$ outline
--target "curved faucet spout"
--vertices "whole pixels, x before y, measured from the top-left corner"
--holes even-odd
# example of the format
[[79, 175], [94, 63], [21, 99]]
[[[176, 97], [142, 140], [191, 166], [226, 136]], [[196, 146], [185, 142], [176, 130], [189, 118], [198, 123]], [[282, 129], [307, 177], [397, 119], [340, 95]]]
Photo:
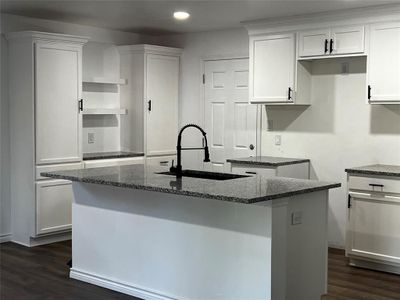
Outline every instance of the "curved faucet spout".
[[[188, 124], [184, 126], [183, 126], [179, 132], [177, 142], [177, 163], [176, 167], [172, 166], [170, 169], [171, 172], [176, 173], [177, 178], [178, 177], [182, 177], [181, 151], [184, 150], [193, 150], [204, 149], [205, 156], [203, 161], [206, 162], [210, 162], [210, 158], [206, 133], [201, 127], [195, 124]], [[183, 148], [181, 147], [182, 135], [183, 131], [189, 127], [193, 127], [198, 129], [202, 134], [204, 138], [204, 141], [205, 145], [201, 148]]]

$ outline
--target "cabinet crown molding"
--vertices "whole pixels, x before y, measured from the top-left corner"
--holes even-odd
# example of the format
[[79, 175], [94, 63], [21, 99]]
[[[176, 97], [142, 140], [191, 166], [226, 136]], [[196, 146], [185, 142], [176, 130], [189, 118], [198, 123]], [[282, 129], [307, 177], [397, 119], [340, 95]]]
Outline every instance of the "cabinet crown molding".
[[178, 48], [162, 46], [146, 44], [139, 44], [135, 45], [128, 45], [118, 46], [118, 49], [121, 54], [124, 54], [134, 52], [143, 52], [157, 54], [168, 54], [172, 55], [179, 56], [182, 54], [183, 50], [182, 48]]
[[321, 28], [335, 26], [366, 24], [382, 22], [400, 21], [400, 4], [391, 4], [387, 5], [382, 5], [329, 12], [324, 12], [276, 18], [248, 21], [242, 22], [242, 24], [247, 30], [250, 35], [257, 35], [281, 32], [306, 30], [316, 28]]
[[33, 41], [41, 40], [52, 41], [66, 42], [76, 44], [82, 45], [86, 43], [90, 40], [90, 37], [82, 36], [69, 35], [67, 34], [53, 33], [34, 31], [20, 31], [18, 32], [11, 32], [6, 34], [5, 36], [7, 40], [24, 39], [29, 39]]

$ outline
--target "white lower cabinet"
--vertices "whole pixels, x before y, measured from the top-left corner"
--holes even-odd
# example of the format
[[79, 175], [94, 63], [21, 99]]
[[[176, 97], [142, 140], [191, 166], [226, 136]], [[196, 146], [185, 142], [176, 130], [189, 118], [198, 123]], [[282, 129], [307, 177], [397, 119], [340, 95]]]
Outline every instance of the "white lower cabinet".
[[172, 165], [172, 161], [174, 161], [175, 166], [176, 164], [176, 156], [156, 156], [154, 157], [147, 157], [146, 159], [146, 163], [147, 165], [156, 166], [170, 166]]
[[84, 167], [87, 168], [105, 167], [120, 166], [138, 164], [144, 164], [144, 157], [135, 157], [131, 158], [122, 158], [104, 159], [92, 160], [84, 161]]
[[71, 229], [71, 208], [73, 196], [72, 187], [72, 182], [65, 180], [44, 180], [36, 183], [36, 235], [40, 235], [69, 230]]
[[351, 265], [400, 274], [400, 195], [400, 179], [386, 179], [371, 177], [365, 177], [349, 176], [348, 185], [349, 185], [348, 204], [348, 218], [346, 240], [346, 255], [349, 257]]
[[309, 162], [289, 165], [277, 166], [260, 166], [248, 164], [239, 164], [231, 163], [231, 172], [236, 174], [251, 175], [260, 175], [268, 177], [283, 177], [303, 179], [309, 179]]

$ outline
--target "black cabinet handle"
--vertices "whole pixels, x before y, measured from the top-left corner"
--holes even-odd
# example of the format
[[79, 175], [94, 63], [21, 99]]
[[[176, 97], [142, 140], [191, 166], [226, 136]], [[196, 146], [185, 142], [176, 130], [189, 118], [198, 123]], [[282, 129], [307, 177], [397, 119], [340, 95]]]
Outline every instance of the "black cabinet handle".
[[332, 39], [330, 39], [330, 55], [333, 51], [333, 46], [334, 40]]
[[369, 186], [374, 187], [378, 187], [382, 188], [385, 186], [382, 184], [369, 184]]
[[371, 100], [371, 89], [372, 89], [370, 85], [368, 85], [368, 100]]
[[326, 54], [328, 51], [328, 39], [325, 39], [325, 44], [324, 53]]
[[83, 99], [81, 99], [78, 101], [79, 105], [79, 109], [82, 113], [83, 109]]
[[256, 172], [246, 171], [245, 174], [249, 174], [256, 175], [258, 174]]
[[289, 86], [288, 91], [288, 101], [292, 100], [292, 90]]
[[351, 206], [351, 195], [348, 195], [348, 208], [351, 208], [352, 204]]
[[152, 109], [152, 102], [150, 99], [148, 102], [148, 111], [150, 112]]

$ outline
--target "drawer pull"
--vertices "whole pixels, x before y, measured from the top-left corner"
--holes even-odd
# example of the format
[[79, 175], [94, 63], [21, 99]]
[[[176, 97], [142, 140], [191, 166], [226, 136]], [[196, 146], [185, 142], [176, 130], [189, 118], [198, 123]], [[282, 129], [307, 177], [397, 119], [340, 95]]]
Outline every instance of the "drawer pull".
[[160, 161], [160, 165], [164, 165], [169, 163], [169, 161]]
[[378, 187], [382, 188], [385, 186], [382, 184], [369, 184], [369, 186], [374, 187]]
[[249, 174], [256, 175], [258, 174], [256, 172], [246, 171], [245, 174]]

